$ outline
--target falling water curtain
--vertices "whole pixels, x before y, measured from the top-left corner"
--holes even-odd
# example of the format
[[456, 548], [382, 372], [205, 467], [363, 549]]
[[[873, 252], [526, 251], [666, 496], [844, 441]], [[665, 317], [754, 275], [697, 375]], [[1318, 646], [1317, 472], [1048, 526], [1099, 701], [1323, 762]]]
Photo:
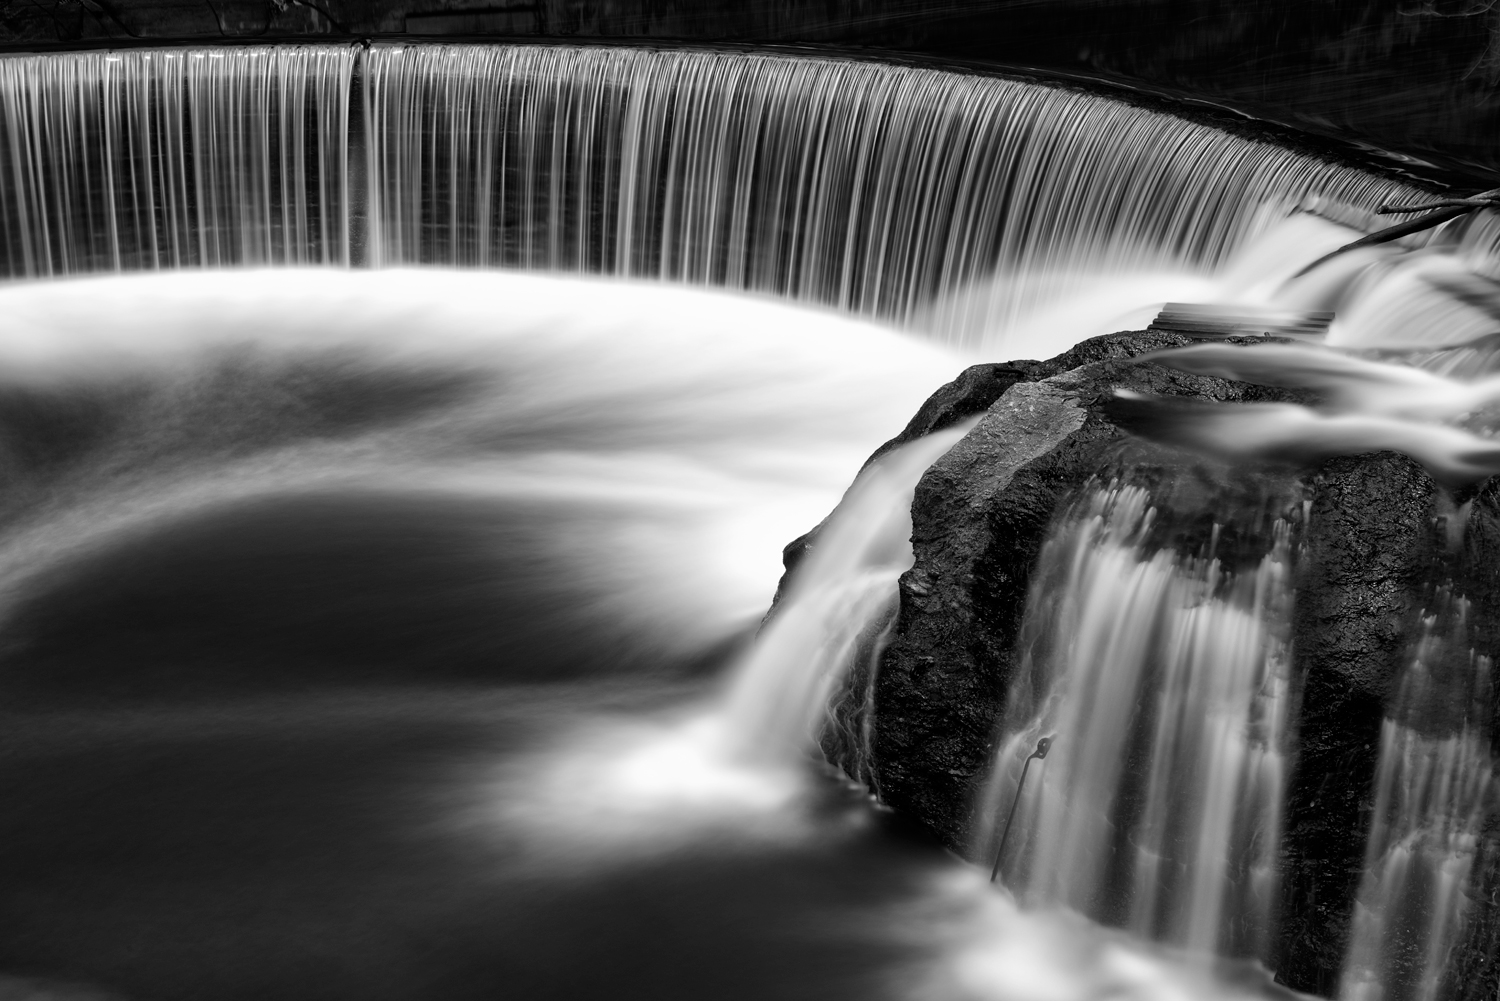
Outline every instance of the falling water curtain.
[[15, 277], [116, 270], [255, 264], [348, 264], [351, 256], [348, 163], [350, 96], [356, 46], [282, 45], [183, 49], [157, 49], [0, 57], [0, 273]]
[[843, 58], [590, 46], [379, 43], [363, 45], [220, 46], [0, 57], [0, 273], [14, 277], [194, 266], [276, 264], [501, 266], [644, 277], [768, 292], [976, 342], [1037, 302], [1056, 299], [1059, 276], [1105, 273], [1149, 261], [1211, 268], [1275, 218], [1306, 203], [1358, 223], [1382, 202], [1411, 193], [1397, 181], [1110, 98], [1035, 82]]

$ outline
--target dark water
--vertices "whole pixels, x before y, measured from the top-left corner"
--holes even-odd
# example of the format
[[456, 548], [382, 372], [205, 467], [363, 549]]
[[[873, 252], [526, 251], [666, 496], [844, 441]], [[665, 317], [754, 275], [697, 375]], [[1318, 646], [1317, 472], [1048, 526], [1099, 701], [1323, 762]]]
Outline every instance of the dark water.
[[[10, 623], [9, 680], [39, 707], [7, 714], [0, 743], [0, 882], [5, 888], [0, 965], [12, 971], [85, 979], [139, 998], [300, 998], [884, 997], [886, 980], [923, 954], [878, 919], [955, 862], [829, 777], [812, 796], [808, 829], [769, 840], [714, 826], [685, 842], [672, 817], [653, 817], [632, 848], [614, 848], [611, 814], [590, 815], [591, 787], [546, 774], [577, 743], [711, 699], [728, 657], [648, 658], [594, 629], [537, 553], [536, 538], [567, 530], [567, 512], [469, 501], [358, 495], [271, 499], [180, 521], [88, 559], [20, 604]], [[526, 829], [557, 826], [561, 842]]]
[[727, 693], [777, 581], [779, 546], [825, 516], [864, 461], [966, 358], [886, 330], [747, 298], [623, 284], [456, 272], [206, 273], [17, 286], [2, 291], [0, 455], [0, 998], [178, 999], [897, 999], [989, 1001], [1266, 996], [1263, 975], [1225, 983], [1201, 960], [1171, 956], [1063, 912], [1023, 913], [986, 878], [873, 804], [811, 755], [791, 770], [710, 754], [704, 735], [737, 711]]
[[0, 878], [7, 888], [1, 954], [9, 971], [85, 979], [141, 998], [884, 997], [878, 983], [912, 959], [916, 948], [893, 942], [889, 929], [852, 927], [846, 917], [897, 906], [937, 867], [955, 864], [832, 786], [817, 807], [829, 831], [812, 843], [749, 851], [730, 838], [607, 865], [532, 860], [503, 823], [482, 821], [491, 798], [506, 794], [493, 775], [600, 703], [662, 705], [681, 692], [634, 688], [624, 700], [609, 686], [383, 689], [373, 684], [317, 696], [275, 696], [83, 713], [49, 713], [7, 719], [1, 780], [6, 800]]
[[[724, 325], [687, 357], [666, 350], [632, 370], [610, 336], [629, 336], [630, 309], [617, 301], [581, 333], [576, 301], [493, 351], [449, 344], [440, 360], [382, 357], [372, 346], [382, 335], [410, 348], [452, 338], [450, 323], [389, 308], [349, 322], [350, 335], [309, 355], [306, 342], [350, 292], [322, 279], [276, 308], [226, 304], [220, 279], [187, 277], [166, 295], [178, 305], [117, 342], [147, 359], [100, 372], [79, 351], [110, 310], [96, 306], [70, 328], [49, 298], [47, 360], [22, 359], [14, 326], [4, 412], [6, 541], [13, 559], [3, 644], [5, 721], [0, 728], [0, 968], [15, 977], [82, 982], [132, 998], [871, 997], [918, 953], [877, 917], [955, 863], [830, 778], [763, 832], [719, 819], [695, 829], [679, 815], [598, 812], [602, 766], [663, 715], [697, 712], [716, 695], [775, 579], [775, 549], [747, 571], [731, 558], [755, 497], [801, 490], [788, 526], [815, 522], [893, 417], [913, 404], [951, 363], [934, 350], [891, 343], [892, 359], [849, 379], [798, 375], [822, 348], [785, 343], [760, 369]], [[805, 470], [777, 459], [787, 435], [808, 439], [832, 468]], [[650, 590], [678, 586], [691, 564], [700, 600], [666, 608]], [[651, 301], [654, 329], [702, 329], [690, 306], [665, 320]], [[746, 399], [769, 392], [791, 411], [778, 421]], [[34, 999], [39, 981], [14, 980], [0, 988]], [[786, 338], [828, 339], [816, 318]], [[502, 287], [513, 317], [526, 284]], [[381, 471], [351, 484], [350, 470]]]

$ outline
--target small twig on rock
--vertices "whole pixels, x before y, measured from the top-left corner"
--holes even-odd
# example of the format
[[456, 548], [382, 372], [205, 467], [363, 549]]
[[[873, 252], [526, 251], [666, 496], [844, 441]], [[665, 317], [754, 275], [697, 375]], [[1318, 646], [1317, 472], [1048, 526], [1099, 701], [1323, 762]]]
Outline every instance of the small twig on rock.
[[991, 876], [991, 882], [995, 882], [998, 878], [1006, 846], [1030, 765], [1033, 760], [1045, 759], [1053, 741], [1053, 736], [1046, 736], [1039, 739], [1033, 752], [1026, 758], [1008, 816], [1005, 822], [999, 846], [996, 853]]

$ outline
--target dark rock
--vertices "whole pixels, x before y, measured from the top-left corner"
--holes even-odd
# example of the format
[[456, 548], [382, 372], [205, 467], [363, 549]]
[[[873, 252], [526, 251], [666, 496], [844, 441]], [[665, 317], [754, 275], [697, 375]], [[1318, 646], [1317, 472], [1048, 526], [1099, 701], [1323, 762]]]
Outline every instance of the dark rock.
[[[867, 760], [835, 734], [824, 745], [835, 762], [861, 761], [862, 776], [886, 804], [919, 821], [956, 852], [973, 855], [975, 793], [992, 760], [995, 734], [1016, 669], [1018, 632], [1040, 551], [1057, 511], [1091, 479], [1127, 478], [1147, 488], [1177, 535], [1159, 542], [1192, 552], [1212, 529], [1232, 560], [1234, 530], [1253, 513], [1285, 518], [1298, 527], [1297, 592], [1293, 629], [1298, 752], [1290, 782], [1284, 837], [1280, 933], [1269, 962], [1289, 987], [1328, 994], [1335, 990], [1362, 866], [1382, 720], [1393, 678], [1408, 654], [1410, 629], [1439, 584], [1446, 582], [1478, 605], [1476, 649], [1497, 653], [1493, 611], [1500, 603], [1500, 491], [1488, 485], [1469, 498], [1449, 499], [1416, 462], [1391, 452], [1341, 457], [1311, 469], [1229, 467], [1135, 438], [1113, 423], [1105, 404], [1115, 388], [1225, 402], [1290, 399], [1280, 391], [1186, 374], [1134, 360], [1141, 353], [1187, 342], [1182, 336], [1151, 331], [1096, 338], [1051, 361], [976, 366], [937, 392], [890, 447], [977, 413], [985, 414], [971, 432], [927, 472], [917, 488], [913, 508], [913, 568], [901, 578], [899, 614], [875, 677], [873, 737]], [[1477, 956], [1484, 937], [1500, 940], [1500, 902], [1471, 922]], [[1258, 528], [1242, 526], [1244, 557], [1259, 559]], [[1482, 891], [1500, 901], [1500, 876]], [[1500, 858], [1500, 840], [1485, 847]]]
[[[933, 393], [900, 434], [880, 446], [867, 460], [866, 465], [893, 449], [925, 435], [941, 430], [988, 410], [1012, 387], [1019, 383], [1040, 381], [1091, 363], [1132, 358], [1143, 353], [1192, 343], [1192, 338], [1159, 331], [1144, 331], [1101, 336], [1087, 340], [1060, 355], [1046, 361], [1022, 360], [1000, 363], [985, 363], [972, 366]], [[815, 542], [821, 524], [784, 546], [782, 555], [784, 570], [773, 605], [778, 601], [790, 573]], [[1251, 338], [1229, 338], [1230, 343], [1249, 342]]]
[[[901, 433], [878, 448], [866, 462], [866, 466], [891, 450], [923, 436], [946, 428], [986, 410], [1016, 383], [1041, 379], [1061, 371], [1044, 362], [1018, 361], [1004, 364], [988, 363], [971, 366], [952, 381], [939, 388], [922, 406]], [[812, 547], [823, 525], [821, 524], [784, 546], [782, 553], [784, 571], [772, 603], [773, 610], [779, 601], [790, 574]]]
[[1301, 682], [1297, 727], [1298, 752], [1288, 796], [1283, 842], [1283, 902], [1275, 967], [1283, 981], [1303, 991], [1334, 994], [1345, 950], [1352, 902], [1358, 889], [1371, 813], [1382, 721], [1392, 679], [1407, 653], [1407, 632], [1438, 575], [1441, 546], [1433, 516], [1438, 489], [1419, 464], [1392, 452], [1332, 459], [1308, 477], [1309, 511], [1298, 561], [1294, 632], [1295, 678]]
[[972, 365], [951, 382], [938, 389], [921, 407], [902, 432], [875, 451], [866, 464], [893, 449], [925, 435], [947, 428], [987, 409], [1016, 383], [1035, 381], [1058, 373], [1048, 363], [1032, 361]]
[[[1018, 362], [993, 369], [1024, 374], [991, 405], [977, 426], [921, 479], [913, 507], [914, 568], [902, 577], [898, 626], [881, 660], [875, 695], [877, 719], [873, 751], [880, 794], [887, 803], [922, 819], [956, 851], [970, 850], [972, 790], [989, 765], [995, 727], [1002, 712], [1032, 571], [1057, 507], [1092, 477], [1125, 467], [1153, 469], [1163, 485], [1190, 459], [1180, 453], [1141, 442], [1111, 423], [1103, 407], [1115, 388], [1223, 401], [1284, 399], [1278, 391], [1183, 373], [1133, 360], [1140, 354], [1191, 342], [1182, 335], [1146, 331], [1095, 338], [1048, 362]], [[921, 414], [970, 416], [970, 400], [981, 399], [996, 382], [973, 376], [973, 368], [937, 393]], [[967, 399], [959, 392], [964, 386], [978, 389]]]

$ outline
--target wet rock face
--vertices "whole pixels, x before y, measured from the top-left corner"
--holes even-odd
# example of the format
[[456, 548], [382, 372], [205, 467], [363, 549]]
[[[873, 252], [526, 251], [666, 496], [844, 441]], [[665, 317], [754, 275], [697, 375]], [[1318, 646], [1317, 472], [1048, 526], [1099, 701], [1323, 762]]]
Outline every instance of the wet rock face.
[[[976, 366], [936, 393], [901, 436], [881, 450], [979, 413], [976, 427], [923, 477], [913, 504], [913, 568], [901, 578], [899, 615], [874, 677], [872, 743], [858, 771], [885, 803], [923, 823], [960, 854], [972, 855], [975, 791], [987, 774], [1016, 661], [1016, 639], [1042, 544], [1060, 507], [1091, 479], [1123, 476], [1148, 487], [1156, 504], [1179, 515], [1203, 509], [1203, 498], [1230, 494], [1271, 499], [1297, 525], [1297, 598], [1292, 626], [1297, 696], [1293, 729], [1298, 742], [1285, 815], [1280, 930], [1269, 963], [1289, 987], [1326, 994], [1334, 993], [1363, 862], [1382, 718], [1393, 677], [1408, 654], [1407, 633], [1438, 582], [1446, 580], [1476, 603], [1476, 622], [1493, 623], [1500, 595], [1500, 490], [1488, 486], [1456, 508], [1419, 465], [1401, 455], [1382, 453], [1337, 458], [1312, 469], [1223, 469], [1206, 460], [1137, 439], [1112, 423], [1103, 403], [1116, 388], [1226, 402], [1288, 399], [1281, 391], [1180, 373], [1134, 359], [1145, 352], [1189, 342], [1185, 337], [1149, 331], [1096, 338], [1051, 361]], [[1483, 883], [1495, 906], [1477, 902], [1469, 957], [1500, 935], [1499, 877]], [[1198, 525], [1189, 516], [1171, 519], [1187, 537], [1164, 540], [1186, 552], [1218, 516], [1222, 532], [1234, 524], [1209, 511]], [[858, 751], [834, 736], [824, 742], [831, 759], [854, 765]], [[1497, 640], [1481, 625], [1474, 638], [1479, 651], [1493, 653]], [[1444, 530], [1455, 518], [1471, 526], [1461, 537]], [[789, 548], [790, 564], [816, 532]]]
[[[898, 625], [881, 659], [875, 690], [874, 779], [883, 801], [924, 821], [956, 851], [969, 851], [973, 791], [989, 768], [996, 724], [1002, 714], [1032, 571], [1057, 509], [1091, 478], [1127, 468], [1165, 483], [1187, 459], [1178, 452], [1141, 442], [1110, 422], [1103, 405], [1115, 388], [1228, 402], [1285, 399], [1278, 391], [1183, 373], [1135, 361], [1136, 355], [1191, 342], [1181, 335], [1147, 332], [1097, 337], [1048, 362], [1016, 362], [970, 370], [938, 393], [893, 445], [944, 425], [923, 418], [946, 417], [948, 424], [983, 411], [980, 423], [921, 479], [913, 505], [914, 568], [901, 578]], [[1014, 373], [1019, 377], [990, 404], [984, 400], [995, 384]], [[962, 396], [964, 386], [977, 387], [971, 396]]]
[[1297, 724], [1297, 757], [1288, 794], [1283, 841], [1283, 901], [1275, 966], [1281, 979], [1299, 989], [1322, 994], [1334, 994], [1347, 943], [1350, 914], [1362, 873], [1382, 724], [1390, 683], [1407, 653], [1407, 633], [1438, 575], [1443, 549], [1436, 517], [1438, 490], [1426, 472], [1412, 460], [1392, 452], [1333, 459], [1308, 476], [1309, 510], [1297, 563], [1294, 639], [1295, 676], [1302, 684]]

